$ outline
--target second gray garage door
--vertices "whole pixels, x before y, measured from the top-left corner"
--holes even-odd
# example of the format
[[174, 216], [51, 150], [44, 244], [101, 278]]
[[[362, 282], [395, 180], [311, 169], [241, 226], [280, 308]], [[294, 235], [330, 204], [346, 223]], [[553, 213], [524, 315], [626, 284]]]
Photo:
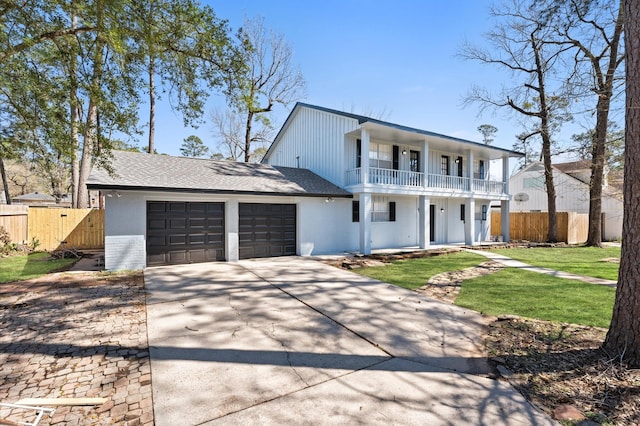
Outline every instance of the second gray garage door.
[[292, 255], [296, 255], [296, 204], [239, 203], [239, 258], [243, 259]]

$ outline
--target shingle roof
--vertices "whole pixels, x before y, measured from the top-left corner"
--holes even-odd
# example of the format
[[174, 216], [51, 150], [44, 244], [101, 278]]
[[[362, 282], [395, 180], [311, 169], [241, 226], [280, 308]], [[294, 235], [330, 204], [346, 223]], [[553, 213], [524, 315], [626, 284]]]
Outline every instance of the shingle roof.
[[561, 163], [557, 163], [553, 164], [554, 167], [561, 171], [566, 173], [574, 171], [578, 171], [589, 170], [591, 169], [591, 161], [587, 160], [580, 160], [578, 161]]
[[344, 190], [306, 169], [277, 167], [261, 164], [221, 161], [122, 151], [113, 151], [111, 166], [115, 174], [111, 175], [104, 169], [95, 167], [86, 184], [91, 189], [133, 189], [218, 193], [242, 193], [272, 195], [281, 195], [351, 197], [350, 193]]

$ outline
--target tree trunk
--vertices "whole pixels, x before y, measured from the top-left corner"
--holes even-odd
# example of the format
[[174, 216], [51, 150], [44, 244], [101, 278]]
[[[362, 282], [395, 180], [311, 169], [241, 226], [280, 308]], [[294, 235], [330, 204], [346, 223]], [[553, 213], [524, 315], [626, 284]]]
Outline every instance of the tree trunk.
[[91, 169], [93, 154], [97, 132], [97, 106], [93, 98], [90, 98], [86, 124], [84, 135], [84, 141], [79, 171], [78, 199], [77, 208], [89, 208], [89, 202], [88, 191], [86, 186], [86, 182], [90, 173]]
[[149, 61], [149, 101], [150, 105], [149, 130], [148, 153], [153, 154], [155, 151], [154, 143], [155, 129], [155, 80], [155, 62], [152, 54], [150, 54]]
[[[640, 231], [640, 159], [640, 37], [625, 37], [626, 61], [626, 108], [624, 190], [623, 240], [618, 282], [612, 319], [603, 347], [610, 355], [623, 359], [633, 367], [640, 367], [640, 261]], [[624, 0], [625, 34], [640, 34], [640, 2], [633, 0]]]
[[102, 32], [104, 29], [104, 14], [103, 5], [100, 1], [96, 1], [96, 19], [98, 31], [96, 36], [96, 40], [93, 57], [93, 73], [91, 79], [91, 89], [89, 92], [89, 104], [83, 136], [83, 141], [82, 154], [80, 162], [78, 182], [78, 208], [88, 208], [89, 204], [88, 189], [87, 191], [86, 182], [90, 173], [94, 154], [94, 150], [97, 146], [98, 114], [98, 100], [100, 89], [104, 61], [103, 57], [105, 45]]
[[9, 193], [8, 181], [7, 180], [5, 167], [3, 158], [0, 157], [0, 172], [2, 180], [3, 187], [5, 194], [6, 205], [10, 205], [12, 204], [11, 199], [11, 197]]
[[596, 110], [596, 126], [593, 144], [590, 186], [589, 225], [586, 245], [600, 247], [602, 246], [602, 192], [604, 173], [604, 168], [606, 160], [606, 147], [608, 128], [610, 105], [613, 94], [615, 74], [618, 64], [618, 51], [623, 30], [624, 14], [624, 5], [620, 0], [618, 15], [614, 32], [609, 42], [609, 61], [605, 75], [602, 74], [598, 58], [594, 64], [597, 77], [597, 90], [598, 100]]
[[252, 122], [254, 113], [250, 110], [247, 114], [246, 128], [245, 131], [244, 162], [248, 163], [250, 162], [251, 146], [251, 138]]
[[[79, 164], [78, 153], [80, 145], [79, 136], [79, 122], [80, 118], [79, 109], [79, 102], [77, 96], [77, 86], [78, 88], [77, 75], [76, 58], [72, 57], [70, 67], [70, 81], [71, 85], [69, 103], [70, 109], [71, 143], [72, 143], [71, 156], [71, 196], [73, 208], [78, 208], [78, 195], [79, 173]], [[72, 19], [72, 28], [77, 27], [77, 17], [74, 12]]]
[[598, 100], [596, 126], [593, 144], [589, 194], [590, 192], [588, 236], [586, 246], [602, 247], [602, 219], [601, 215], [602, 209], [602, 192], [604, 172], [608, 114], [609, 106], [608, 98], [602, 97]]
[[543, 130], [543, 161], [545, 172], [545, 182], [547, 195], [548, 215], [548, 227], [547, 242], [554, 243], [558, 241], [557, 224], [556, 197], [554, 181], [553, 180], [553, 171], [551, 159], [551, 152], [550, 147], [551, 143], [548, 134], [545, 136]]

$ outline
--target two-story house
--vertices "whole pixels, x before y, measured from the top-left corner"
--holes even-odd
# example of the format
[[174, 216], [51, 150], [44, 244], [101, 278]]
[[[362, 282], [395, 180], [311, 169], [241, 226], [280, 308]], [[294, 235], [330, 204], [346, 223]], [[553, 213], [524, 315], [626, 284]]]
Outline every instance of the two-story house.
[[[297, 103], [263, 159], [263, 163], [277, 166], [296, 167], [308, 169], [354, 195], [350, 212], [341, 212], [332, 219], [331, 224], [351, 220], [352, 224], [335, 237], [333, 248], [343, 250], [356, 250], [366, 255], [373, 249], [417, 246], [425, 249], [431, 244], [465, 243], [471, 245], [490, 239], [490, 203], [499, 200], [502, 212], [509, 212], [509, 158], [523, 156], [516, 152], [362, 116], [306, 104]], [[488, 166], [497, 159], [501, 169], [500, 180], [491, 180]], [[503, 214], [501, 233], [506, 241], [509, 237], [508, 214]], [[325, 234], [330, 229], [321, 229]]]
[[[90, 189], [102, 191], [105, 196], [105, 269], [139, 269], [147, 266], [288, 255], [307, 255], [351, 252], [369, 253], [374, 249], [417, 247], [426, 248], [433, 244], [465, 243], [472, 245], [489, 238], [490, 201], [500, 201], [503, 213], [509, 211], [508, 172], [509, 158], [520, 154], [502, 149], [369, 118], [299, 103], [295, 106], [267, 153], [262, 164], [252, 164], [119, 151], [114, 151], [111, 165], [112, 173], [100, 168], [93, 170], [87, 185]], [[501, 180], [490, 180], [489, 164], [495, 160], [502, 164]], [[508, 240], [508, 214], [503, 214], [502, 234]]]

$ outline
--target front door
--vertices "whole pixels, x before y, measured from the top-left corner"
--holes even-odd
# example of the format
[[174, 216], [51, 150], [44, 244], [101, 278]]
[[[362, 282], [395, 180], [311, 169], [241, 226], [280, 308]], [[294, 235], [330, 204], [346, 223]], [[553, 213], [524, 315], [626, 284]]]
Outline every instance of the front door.
[[430, 242], [434, 242], [435, 240], [435, 205], [431, 204], [430, 207]]

